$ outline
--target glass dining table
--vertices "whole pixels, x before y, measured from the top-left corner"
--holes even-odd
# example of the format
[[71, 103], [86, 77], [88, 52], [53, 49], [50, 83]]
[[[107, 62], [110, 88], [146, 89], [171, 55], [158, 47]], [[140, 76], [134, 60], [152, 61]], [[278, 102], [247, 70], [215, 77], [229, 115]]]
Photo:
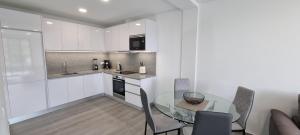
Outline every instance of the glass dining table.
[[200, 93], [205, 96], [205, 99], [201, 104], [197, 105], [192, 105], [185, 102], [183, 97], [183, 93], [188, 91], [180, 91], [174, 92], [175, 91], [171, 91], [167, 92], [162, 92], [155, 98], [154, 103], [154, 107], [159, 111], [165, 115], [177, 120], [183, 122], [190, 124], [193, 124], [196, 111], [206, 111], [217, 112], [228, 113], [232, 114], [233, 117], [232, 122], [234, 122], [238, 120], [240, 116], [240, 115], [236, 110], [236, 108], [234, 104], [230, 101], [221, 97], [211, 94], [204, 92], [199, 91], [199, 94]]

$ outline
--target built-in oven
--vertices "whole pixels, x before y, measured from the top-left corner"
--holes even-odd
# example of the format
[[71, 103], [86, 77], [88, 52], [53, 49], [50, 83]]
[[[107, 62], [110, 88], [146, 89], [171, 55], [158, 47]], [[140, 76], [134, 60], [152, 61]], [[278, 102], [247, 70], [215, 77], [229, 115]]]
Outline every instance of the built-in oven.
[[120, 98], [124, 100], [125, 98], [125, 79], [121, 76], [115, 75], [117, 76], [113, 76], [113, 96], [116, 97]]
[[131, 35], [130, 38], [129, 47], [130, 51], [142, 51], [146, 49], [145, 42], [145, 35], [143, 34], [139, 34], [141, 35]]

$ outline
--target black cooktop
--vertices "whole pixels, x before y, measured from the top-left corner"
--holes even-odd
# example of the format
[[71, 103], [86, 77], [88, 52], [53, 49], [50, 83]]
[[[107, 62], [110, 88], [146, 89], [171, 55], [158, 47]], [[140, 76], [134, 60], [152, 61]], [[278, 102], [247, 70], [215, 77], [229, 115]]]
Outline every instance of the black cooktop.
[[115, 72], [117, 73], [125, 75], [138, 73], [139, 72], [129, 71], [121, 71], [119, 72]]

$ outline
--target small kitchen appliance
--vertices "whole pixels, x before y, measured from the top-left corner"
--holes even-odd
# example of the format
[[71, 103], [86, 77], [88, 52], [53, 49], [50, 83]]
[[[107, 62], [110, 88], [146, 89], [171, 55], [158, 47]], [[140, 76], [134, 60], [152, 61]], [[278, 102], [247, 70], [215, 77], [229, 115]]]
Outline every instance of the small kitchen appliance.
[[95, 58], [91, 61], [93, 61], [92, 70], [99, 70], [98, 61], [99, 60]]
[[104, 60], [103, 63], [103, 69], [111, 69], [111, 64], [110, 60]]
[[139, 73], [142, 74], [146, 74], [146, 68], [143, 62], [140, 62]]

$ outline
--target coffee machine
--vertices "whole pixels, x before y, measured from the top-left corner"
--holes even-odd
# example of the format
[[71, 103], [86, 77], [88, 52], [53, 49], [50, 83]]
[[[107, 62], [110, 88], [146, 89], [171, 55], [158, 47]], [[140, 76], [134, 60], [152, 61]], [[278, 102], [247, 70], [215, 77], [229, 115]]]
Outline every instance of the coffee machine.
[[103, 69], [111, 69], [111, 64], [110, 60], [104, 60], [103, 63]]

